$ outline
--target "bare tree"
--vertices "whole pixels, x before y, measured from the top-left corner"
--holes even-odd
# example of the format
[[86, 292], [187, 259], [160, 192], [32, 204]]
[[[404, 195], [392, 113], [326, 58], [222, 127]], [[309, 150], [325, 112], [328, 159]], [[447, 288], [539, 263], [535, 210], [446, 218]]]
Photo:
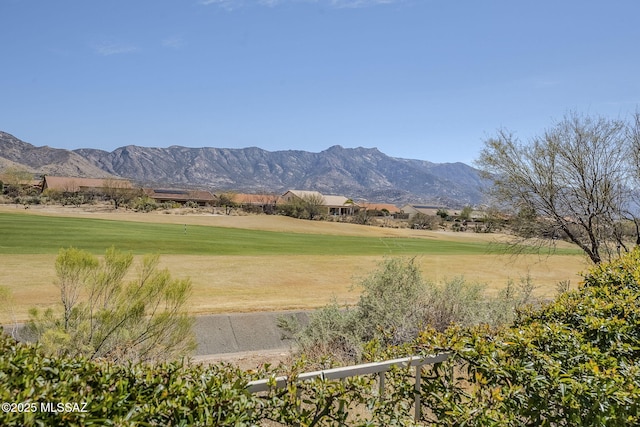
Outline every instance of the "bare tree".
[[3, 183], [3, 187], [2, 191], [7, 193], [11, 197], [21, 196], [25, 194], [31, 180], [33, 180], [33, 174], [26, 170], [15, 167], [7, 167], [0, 175], [0, 179]]
[[[620, 249], [628, 250], [628, 242], [619, 231], [621, 222], [630, 221], [638, 226], [637, 207], [630, 203], [637, 187], [637, 170], [632, 159], [640, 159], [637, 148], [638, 118], [635, 123], [570, 113], [541, 136], [534, 137], [526, 144], [521, 143], [511, 132], [499, 130], [496, 136], [487, 140], [477, 162], [485, 177], [494, 182], [489, 192], [502, 206], [510, 206], [514, 212], [531, 211], [546, 228], [547, 244], [562, 235], [575, 244], [596, 264], [617, 253]], [[638, 243], [640, 227], [636, 227], [636, 235], [633, 241]]]
[[623, 211], [624, 216], [633, 223], [634, 231], [636, 238], [635, 244], [640, 246], [640, 218], [636, 215], [633, 214], [639, 206], [640, 208], [640, 193], [639, 189], [640, 177], [640, 112], [636, 111], [632, 118], [631, 122], [627, 129], [627, 137], [630, 141], [632, 146], [632, 154], [631, 159], [634, 172], [631, 177], [635, 180], [634, 191], [632, 191], [628, 200], [628, 206]]
[[302, 203], [305, 209], [308, 213], [310, 219], [314, 219], [322, 214], [324, 210], [325, 200], [321, 194], [311, 193], [302, 196]]
[[108, 178], [104, 180], [103, 189], [106, 197], [114, 203], [114, 208], [118, 209], [121, 205], [131, 201], [136, 195], [136, 190], [132, 188], [131, 184], [128, 181], [120, 179]]
[[233, 207], [238, 206], [235, 200], [236, 194], [233, 192], [228, 191], [220, 193], [216, 197], [216, 206], [223, 207], [225, 208], [225, 214], [229, 215]]

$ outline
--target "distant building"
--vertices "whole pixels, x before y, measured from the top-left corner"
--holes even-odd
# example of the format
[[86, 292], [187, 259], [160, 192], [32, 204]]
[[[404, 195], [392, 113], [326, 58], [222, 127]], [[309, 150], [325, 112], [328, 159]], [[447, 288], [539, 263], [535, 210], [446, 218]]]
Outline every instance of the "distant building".
[[295, 190], [289, 190], [281, 196], [285, 202], [290, 202], [296, 199], [300, 200], [311, 199], [311, 198], [322, 201], [321, 205], [325, 210], [324, 214], [331, 215], [341, 216], [344, 215], [352, 215], [359, 210], [360, 207], [350, 199], [346, 197], [337, 195], [324, 195], [317, 191]]
[[124, 179], [100, 178], [82, 178], [76, 177], [54, 176], [44, 175], [41, 186], [42, 191], [49, 190], [71, 193], [83, 193], [98, 192], [102, 193], [111, 188], [128, 189], [133, 189], [131, 182]]
[[435, 216], [440, 209], [447, 209], [440, 206], [418, 205], [410, 204], [406, 204], [400, 209], [406, 214], [408, 214], [409, 218], [411, 218], [419, 213], [430, 216]]
[[201, 206], [213, 205], [215, 201], [215, 197], [211, 192], [204, 190], [193, 190], [171, 189], [155, 189], [147, 188], [143, 190], [147, 196], [153, 199], [158, 203], [177, 203], [184, 204], [190, 201], [194, 202]]
[[396, 206], [392, 204], [378, 203], [370, 203], [360, 202], [359, 205], [361, 209], [365, 209], [368, 212], [379, 215], [389, 215], [394, 216], [401, 213], [401, 209]]
[[256, 212], [261, 212], [270, 214], [275, 213], [278, 205], [283, 203], [284, 199], [280, 195], [272, 194], [257, 194], [235, 193], [232, 197], [233, 202], [244, 210]]

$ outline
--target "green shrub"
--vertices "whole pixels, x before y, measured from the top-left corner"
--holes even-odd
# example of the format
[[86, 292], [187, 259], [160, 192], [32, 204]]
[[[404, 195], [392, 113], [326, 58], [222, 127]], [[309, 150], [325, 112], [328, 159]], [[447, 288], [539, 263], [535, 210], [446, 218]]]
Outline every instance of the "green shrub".
[[[537, 309], [530, 307], [522, 310], [512, 326], [496, 331], [486, 327], [469, 329], [452, 328], [441, 334], [431, 331], [424, 332], [414, 344], [402, 351], [430, 353], [449, 350], [454, 354], [449, 362], [431, 368], [426, 374], [431, 380], [423, 382], [422, 394], [425, 398], [425, 421], [445, 425], [475, 425], [552, 426], [597, 425], [614, 426], [639, 424], [640, 408], [640, 294], [638, 286], [640, 253], [636, 250], [623, 258], [597, 266], [585, 275], [584, 285], [580, 290], [564, 293], [554, 302]], [[384, 355], [389, 358], [397, 349]]]
[[362, 291], [356, 307], [341, 307], [335, 302], [311, 314], [309, 324], [302, 326], [293, 319], [282, 319], [280, 326], [291, 333], [302, 353], [315, 360], [320, 360], [326, 357], [341, 363], [361, 361], [365, 345], [370, 341], [376, 341], [382, 348], [409, 342], [417, 336], [422, 329], [429, 326], [441, 331], [454, 324], [468, 326], [476, 324], [502, 325], [513, 320], [517, 308], [529, 302], [529, 292], [525, 292], [526, 285], [531, 286], [531, 278], [522, 279], [520, 286], [508, 285], [505, 292], [497, 298], [490, 299], [485, 296], [485, 288], [482, 284], [470, 283], [460, 277], [447, 280], [440, 284], [425, 281], [413, 259], [389, 258], [384, 260], [374, 272], [358, 284]]
[[[179, 425], [190, 426], [232, 426], [255, 425], [260, 412], [260, 400], [245, 390], [250, 378], [247, 374], [224, 364], [207, 368], [199, 366], [187, 366], [182, 363], [168, 363], [157, 365], [119, 365], [91, 362], [81, 358], [55, 358], [44, 356], [36, 346], [16, 342], [6, 335], [0, 335], [0, 402], [34, 404], [34, 412], [0, 411], [0, 426], [69, 426], [92, 425], [136, 426], [140, 425], [155, 426]], [[51, 412], [47, 406], [50, 402], [54, 408], [58, 404], [78, 404], [70, 412]]]
[[40, 343], [44, 351], [52, 355], [83, 356], [93, 359], [124, 360], [165, 360], [186, 355], [195, 347], [195, 339], [192, 331], [193, 319], [185, 313], [184, 307], [191, 290], [190, 280], [173, 279], [167, 269], [159, 269], [159, 256], [145, 256], [137, 269], [137, 275], [130, 280], [124, 280], [133, 265], [133, 255], [111, 248], [106, 251], [102, 261], [88, 252], [74, 248], [60, 249], [55, 265], [56, 273], [56, 284], [60, 290], [60, 315], [51, 308], [42, 313], [33, 308], [28, 326], [29, 335]]
[[60, 203], [64, 206], [69, 205], [73, 205], [77, 207], [83, 204], [88, 203], [89, 200], [86, 198], [84, 194], [76, 193], [68, 193], [64, 192], [60, 199]]
[[141, 196], [143, 197], [138, 197], [132, 201], [131, 207], [136, 211], [143, 212], [150, 212], [158, 209], [158, 205], [155, 200], [148, 196]]

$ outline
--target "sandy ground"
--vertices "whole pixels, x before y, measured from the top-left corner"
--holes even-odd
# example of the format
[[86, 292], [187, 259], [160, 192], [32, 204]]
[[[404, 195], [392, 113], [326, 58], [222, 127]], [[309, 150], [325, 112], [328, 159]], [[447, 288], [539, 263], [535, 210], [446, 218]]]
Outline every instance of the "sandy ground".
[[266, 364], [270, 364], [273, 368], [281, 364], [288, 365], [292, 362], [294, 357], [291, 350], [287, 349], [276, 349], [274, 350], [250, 351], [234, 353], [229, 353], [214, 355], [197, 356], [192, 359], [193, 363], [203, 364], [207, 365], [209, 364], [226, 363], [235, 365], [244, 370], [252, 370], [256, 371]]

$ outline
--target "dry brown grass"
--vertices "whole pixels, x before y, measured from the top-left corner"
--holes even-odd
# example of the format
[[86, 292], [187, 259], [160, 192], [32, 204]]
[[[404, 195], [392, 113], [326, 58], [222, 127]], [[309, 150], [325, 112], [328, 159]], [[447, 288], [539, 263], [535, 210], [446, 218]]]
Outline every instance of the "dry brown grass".
[[[360, 293], [352, 286], [375, 268], [381, 258], [359, 256], [345, 257], [323, 256], [250, 257], [166, 255], [161, 258], [162, 265], [168, 267], [174, 277], [190, 277], [194, 287], [189, 309], [194, 313], [242, 312], [316, 308], [330, 302], [334, 297], [340, 303], [355, 303]], [[579, 280], [578, 272], [586, 267], [583, 258], [575, 256], [559, 256], [540, 259], [531, 255], [514, 258], [505, 256], [486, 255], [482, 256], [426, 256], [417, 258], [425, 278], [438, 281], [462, 275], [468, 280], [488, 284], [489, 292], [495, 292], [505, 286], [509, 279], [516, 281], [529, 273], [537, 287], [535, 294], [548, 297], [554, 294], [556, 284], [561, 280], [569, 280], [575, 285]], [[57, 303], [58, 290], [54, 284], [55, 275], [54, 266], [55, 255], [3, 255], [1, 284], [9, 287], [13, 295], [13, 310], [18, 320], [26, 320], [29, 307], [35, 306], [44, 307]], [[1, 322], [9, 322], [8, 313], [2, 313]]]
[[[194, 288], [189, 307], [194, 314], [316, 308], [330, 302], [334, 297], [340, 303], [354, 303], [358, 297], [358, 290], [352, 287], [373, 270], [380, 261], [380, 257], [362, 256], [211, 256], [163, 255], [160, 262], [169, 269], [174, 277], [191, 277]], [[575, 287], [579, 280], [578, 272], [587, 268], [584, 258], [579, 256], [561, 256], [541, 257], [530, 255], [516, 257], [493, 255], [444, 255], [416, 257], [426, 278], [436, 282], [462, 275], [468, 280], [487, 284], [489, 292], [495, 292], [505, 286], [509, 279], [516, 281], [529, 273], [537, 287], [535, 294], [552, 297], [559, 280], [570, 280]], [[395, 229], [335, 223], [304, 221], [278, 216], [215, 216], [210, 214], [170, 215], [160, 213], [144, 214], [122, 211], [115, 212], [104, 208], [91, 211], [59, 207], [32, 208], [28, 214], [76, 216], [134, 221], [167, 222], [292, 232], [376, 236], [400, 236], [459, 241], [481, 240], [488, 241], [496, 239], [495, 235], [419, 231], [407, 229]], [[54, 284], [55, 274], [54, 267], [55, 255], [3, 255], [0, 270], [0, 284], [9, 287], [13, 302], [3, 302], [0, 312], [0, 322], [7, 323], [13, 318], [22, 321], [27, 319], [29, 307], [47, 307], [57, 303], [59, 291]], [[0, 210], [19, 211], [13, 206], [1, 206]]]

